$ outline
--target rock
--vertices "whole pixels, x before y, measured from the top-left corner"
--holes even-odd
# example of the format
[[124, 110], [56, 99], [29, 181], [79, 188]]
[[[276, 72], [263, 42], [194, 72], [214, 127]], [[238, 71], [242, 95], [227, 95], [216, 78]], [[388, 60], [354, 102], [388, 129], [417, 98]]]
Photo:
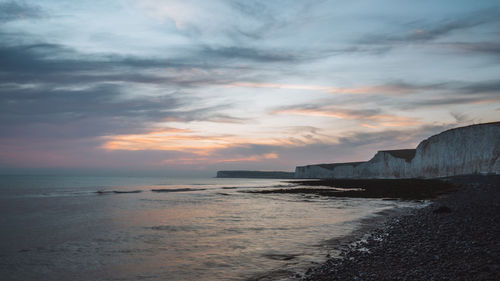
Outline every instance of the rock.
[[434, 213], [438, 213], [436, 214], [445, 213], [449, 213], [453, 211], [448, 207], [446, 206], [441, 206], [439, 207], [432, 212]]

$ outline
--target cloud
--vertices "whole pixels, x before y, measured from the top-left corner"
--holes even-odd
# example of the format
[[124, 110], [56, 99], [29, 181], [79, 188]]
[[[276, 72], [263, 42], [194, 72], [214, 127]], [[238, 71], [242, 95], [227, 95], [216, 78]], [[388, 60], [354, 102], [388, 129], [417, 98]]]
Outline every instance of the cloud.
[[183, 151], [201, 155], [209, 155], [211, 151], [227, 147], [232, 143], [228, 140], [229, 136], [222, 135], [218, 136], [198, 135], [188, 130], [170, 129], [150, 132], [145, 134], [119, 135], [105, 137], [107, 140], [102, 147], [109, 150], [127, 150], [132, 151], [136, 150]]
[[351, 110], [353, 106], [373, 108], [373, 106], [383, 106], [387, 108], [409, 110], [413, 111], [434, 106], [466, 104], [479, 104], [500, 101], [500, 83], [494, 80], [468, 82], [462, 81], [449, 81], [425, 83], [411, 83], [404, 81], [395, 81], [374, 85], [365, 85], [350, 87], [338, 87], [318, 85], [247, 82], [235, 82], [225, 85], [229, 87], [236, 87], [292, 90], [321, 92], [327, 94], [341, 95], [334, 99], [325, 99], [312, 103], [278, 108], [272, 111], [273, 114], [282, 114], [325, 117], [350, 120], [358, 120], [362, 122], [362, 126], [368, 128], [380, 128], [380, 126], [411, 126], [420, 125], [421, 121], [417, 118], [400, 116], [384, 113], [380, 110]]
[[[269, 83], [244, 82], [234, 82], [226, 85], [226, 86], [230, 87], [234, 87], [257, 88], [261, 88], [282, 89], [301, 90], [314, 91], [325, 92], [327, 93], [333, 91], [340, 91], [344, 90], [341, 88], [329, 87], [325, 86], [311, 85], [286, 84]], [[350, 91], [348, 88], [347, 90], [349, 93]]]
[[[59, 131], [63, 131], [75, 127], [70, 132], [76, 134], [72, 137], [88, 135], [98, 136], [109, 132], [138, 131], [151, 121], [158, 121], [170, 117], [182, 117], [186, 113], [178, 110], [186, 101], [172, 95], [165, 95], [160, 97], [143, 99], [139, 98], [126, 98], [123, 94], [123, 87], [111, 84], [105, 84], [82, 89], [61, 89], [39, 86], [33, 88], [27, 87], [0, 87], [0, 119], [1, 135], [24, 133], [31, 136], [35, 133], [43, 133], [43, 135], [52, 135]], [[31, 132], [24, 129], [33, 127], [38, 128]]]
[[266, 153], [268, 154], [257, 155], [253, 155], [242, 157], [225, 158], [219, 159], [212, 155], [209, 157], [191, 157], [175, 159], [168, 159], [163, 161], [164, 164], [173, 165], [185, 165], [189, 166], [196, 165], [205, 165], [209, 164], [211, 165], [225, 163], [234, 163], [257, 162], [267, 161], [279, 158], [279, 155], [275, 153]]
[[[360, 44], [394, 46], [404, 44], [420, 44], [438, 40], [447, 36], [455, 32], [471, 29], [493, 23], [498, 23], [500, 18], [500, 7], [496, 7], [492, 7], [486, 10], [479, 10], [458, 16], [452, 19], [444, 19], [440, 21], [432, 23], [419, 21], [415, 21], [399, 25], [405, 27], [403, 32], [368, 34], [356, 42]], [[462, 48], [466, 50], [485, 52], [496, 52], [496, 43], [491, 42], [473, 43], [465, 43], [461, 44], [440, 42], [441, 46], [449, 46]]]
[[489, 99], [484, 97], [438, 97], [436, 98], [428, 98], [414, 101], [410, 104], [400, 104], [396, 106], [402, 109], [412, 109], [412, 110], [420, 108], [438, 107], [448, 105], [473, 104], [477, 104], [496, 103], [500, 102], [500, 98], [496, 97], [496, 98]]
[[466, 114], [459, 112], [450, 112], [450, 116], [451, 114], [454, 119], [455, 119], [457, 124], [472, 123], [475, 121], [472, 119]]
[[392, 49], [388, 46], [370, 46], [357, 44], [355, 45], [350, 45], [343, 47], [338, 47], [322, 50], [316, 53], [316, 55], [311, 55], [311, 57], [315, 57], [317, 59], [322, 59], [333, 56], [339, 56], [352, 54], [355, 55], [382, 55], [389, 52]]
[[463, 85], [457, 85], [457, 90], [464, 94], [500, 94], [500, 81], [496, 80], [490, 80], [488, 81], [484, 81], [468, 83], [464, 83]]
[[270, 83], [242, 82], [233, 82], [225, 86], [232, 87], [263, 88], [280, 89], [296, 90], [315, 91], [333, 94], [381, 94], [398, 95], [427, 90], [438, 90], [442, 88], [443, 84], [425, 84], [420, 85], [401, 82], [394, 82], [377, 85], [371, 85], [352, 87], [339, 87], [315, 85], [286, 84]]
[[477, 53], [496, 56], [500, 56], [500, 42], [453, 42], [449, 43], [438, 43], [437, 46], [441, 46], [465, 52], [472, 53]]
[[128, 96], [125, 86], [113, 84], [98, 84], [80, 89], [78, 87], [62, 89], [56, 86], [44, 86], [28, 87], [16, 85], [12, 86], [4, 85], [0, 87], [0, 136], [23, 136], [33, 138], [62, 137], [70, 139], [81, 137], [97, 137], [105, 135], [135, 133], [147, 131], [158, 123], [169, 121], [183, 122], [200, 121], [216, 123], [244, 123], [246, 119], [220, 113], [231, 105], [204, 106], [202, 100], [192, 97], [186, 93], [177, 92], [165, 93], [159, 96]]
[[[0, 64], [0, 159], [15, 159], [19, 165], [31, 162], [43, 167], [45, 158], [62, 167], [66, 163], [91, 167], [157, 167], [175, 169], [176, 163], [191, 163], [193, 168], [203, 161], [209, 169], [237, 165], [260, 168], [293, 167], [298, 162], [363, 160], [379, 145], [386, 148], [415, 142], [412, 133], [401, 125], [420, 131], [425, 120], [441, 117], [466, 123], [491, 113], [479, 110], [493, 105], [466, 107], [467, 117], [451, 105], [498, 102], [499, 86], [497, 81], [473, 81], [433, 80], [437, 70], [445, 80], [448, 72], [478, 71], [467, 77], [492, 77], [496, 67], [478, 69], [479, 60], [452, 58], [466, 70], [453, 70], [447, 64], [428, 71], [426, 62], [441, 56], [427, 56], [415, 48], [402, 48], [401, 52], [387, 53], [393, 48], [411, 45], [452, 48], [468, 53], [497, 54], [498, 44], [492, 35], [499, 9], [447, 19], [441, 17], [472, 6], [421, 14], [423, 20], [389, 26], [402, 8], [398, 3], [392, 9], [399, 12], [382, 20], [377, 16], [388, 11], [368, 10], [366, 6], [326, 1], [225, 1], [170, 1], [146, 0], [126, 2], [131, 5], [90, 5], [70, 6], [56, 2], [40, 2], [2, 1], [0, 7]], [[355, 39], [375, 28], [380, 32], [367, 37], [361, 42]], [[47, 18], [47, 11], [66, 16]], [[314, 126], [293, 126], [307, 124], [308, 119], [314, 121]], [[409, 11], [408, 18], [420, 15]], [[368, 139], [376, 144], [364, 143]]]
[[[456, 122], [452, 124], [426, 125], [411, 129], [404, 129], [396, 130], [392, 129], [379, 132], [355, 132], [339, 138], [339, 145], [349, 147], [360, 147], [367, 146], [374, 147], [378, 150], [392, 149], [396, 147], [401, 148], [415, 148], [418, 143], [430, 136], [456, 126]], [[374, 155], [376, 151], [373, 152]]]
[[[399, 108], [408, 109], [416, 109], [424, 107], [463, 104], [479, 104], [500, 102], [500, 83], [495, 80], [489, 80], [485, 81], [478, 81], [472, 82], [454, 81], [440, 84], [436, 84], [432, 91], [427, 93], [424, 91], [417, 97], [412, 98], [411, 102], [407, 102], [401, 103], [396, 100], [390, 101], [391, 104]], [[433, 94], [434, 91], [440, 94]]]
[[128, 98], [123, 95], [123, 86], [111, 84], [102, 84], [102, 85], [81, 89], [60, 89], [51, 87], [19, 88], [2, 89], [0, 97], [4, 106], [2, 109], [2, 114], [13, 116], [17, 114], [21, 117], [31, 119], [34, 117], [40, 118], [53, 115], [57, 118], [66, 116], [66, 118], [80, 118], [86, 116], [102, 117], [111, 116], [122, 117], [127, 116], [131, 117], [142, 116], [160, 118], [165, 118], [164, 112], [168, 112], [181, 106], [180, 100], [172, 95], [166, 95], [158, 97], [151, 97], [147, 99], [135, 98]]
[[13, 1], [7, 1], [5, 2], [0, 2], [0, 22], [6, 22], [18, 20], [29, 19], [37, 19], [45, 17], [46, 15], [39, 6], [29, 5], [23, 2]]
[[[171, 60], [166, 58], [160, 59], [100, 54], [88, 55], [58, 44], [37, 43], [20, 45], [7, 45], [8, 40], [0, 43], [0, 134], [5, 139], [28, 138], [33, 142], [44, 139], [63, 138], [69, 142], [79, 139], [93, 139], [95, 147], [104, 147], [116, 150], [127, 151], [152, 150], [177, 152], [194, 151], [199, 154], [230, 144], [231, 139], [223, 140], [223, 136], [196, 135], [178, 132], [166, 139], [165, 135], [159, 136], [155, 128], [166, 122], [187, 123], [197, 121], [214, 123], [239, 124], [247, 122], [246, 118], [233, 116], [223, 111], [233, 106], [228, 102], [211, 105], [200, 96], [196, 97], [185, 91], [191, 88], [228, 82], [229, 72], [226, 76], [223, 70], [211, 71], [212, 66], [208, 66], [196, 59], [200, 54], [194, 53], [194, 58]], [[257, 54], [248, 50], [240, 49], [249, 57]], [[216, 60], [222, 60], [227, 53], [225, 49]], [[151, 87], [154, 87], [155, 94], [151, 95]], [[235, 76], [236, 72], [232, 70], [229, 75]], [[145, 88], [146, 94], [140, 93]], [[145, 140], [152, 141], [148, 145]], [[191, 148], [189, 142], [194, 143]]]
[[298, 62], [298, 57], [294, 54], [285, 52], [282, 50], [271, 51], [265, 50], [261, 50], [254, 48], [242, 47], [238, 47], [232, 46], [230, 47], [206, 47], [201, 50], [200, 55], [208, 59], [212, 59], [217, 58], [225, 60], [235, 59], [241, 62], [247, 60], [254, 61], [262, 63], [264, 62], [268, 63], [277, 62]]
[[177, 29], [183, 31], [196, 31], [198, 34], [200, 29], [214, 29], [224, 21], [223, 17], [217, 17], [217, 13], [209, 13], [206, 11], [215, 10], [221, 13], [229, 13], [228, 6], [222, 1], [212, 1], [210, 4], [203, 1], [194, 1], [190, 0], [182, 1], [176, 1], [166, 0], [162, 1], [152, 0], [145, 0], [140, 2], [140, 6], [148, 11], [150, 15], [160, 20], [171, 20]]
[[[423, 107], [462, 104], [477, 104], [500, 101], [500, 83], [495, 80], [486, 80], [484, 81], [448, 81], [428, 83], [410, 83], [403, 81], [390, 82], [383, 84], [372, 86], [363, 86], [348, 88], [343, 88], [339, 91], [330, 90], [330, 93], [359, 93], [364, 95], [352, 95], [333, 100], [326, 100], [319, 102], [322, 104], [332, 104], [348, 106], [359, 106], [362, 104], [375, 104], [392, 108], [407, 109], [417, 110]], [[328, 92], [329, 88], [314, 89]]]
[[308, 104], [310, 105], [300, 105], [280, 108], [272, 111], [272, 114], [279, 114], [298, 115], [318, 117], [324, 117], [340, 119], [354, 120], [362, 122], [370, 122], [373, 124], [364, 124], [364, 127], [402, 127], [415, 126], [423, 123], [418, 118], [398, 116], [384, 113], [380, 110], [376, 109], [358, 110], [348, 109], [325, 105]]
[[304, 27], [315, 22], [315, 14], [319, 12], [324, 1], [294, 1], [284, 4], [278, 1], [273, 2], [265, 1], [233, 1], [215, 0], [210, 2], [193, 0], [179, 1], [170, 1], [146, 0], [140, 2], [139, 7], [145, 10], [150, 15], [161, 22], [171, 22], [176, 27], [176, 32], [196, 41], [199, 56], [202, 60], [210, 62], [216, 60], [246, 62], [253, 62], [263, 64], [292, 63], [307, 63], [328, 57], [351, 53], [378, 54], [386, 52], [389, 48], [360, 46], [330, 47], [331, 43], [321, 49], [291, 43], [283, 44], [292, 38], [304, 35]]
[[42, 43], [17, 45], [8, 45], [0, 43], [0, 83], [25, 83], [82, 84], [105, 82], [109, 83], [114, 82], [148, 84], [179, 89], [194, 88], [213, 85], [224, 85], [232, 83], [240, 77], [250, 77], [255, 76], [255, 70], [259, 68], [254, 65], [240, 65], [244, 61], [261, 64], [297, 62], [300, 58], [278, 51], [233, 47], [198, 47], [186, 50], [184, 57], [167, 58], [154, 58], [99, 54], [87, 55], [62, 45]]
[[170, 129], [168, 130], [158, 130], [137, 134], [125, 134], [111, 135], [103, 137], [104, 143], [101, 147], [108, 150], [126, 150], [130, 151], [143, 150], [174, 151], [186, 152], [198, 155], [212, 155], [219, 150], [248, 145], [269, 145], [273, 146], [288, 145], [294, 145], [289, 140], [257, 136], [252, 138], [248, 137], [228, 134], [203, 134], [199, 132], [191, 130], [186, 130]]
[[[401, 82], [389, 83], [373, 87], [371, 88], [389, 89], [388, 92], [401, 93], [418, 93], [430, 91], [445, 93], [466, 95], [475, 94], [494, 94], [500, 92], [500, 82], [496, 80], [486, 80], [482, 81], [449, 81], [434, 83], [413, 83]], [[383, 90], [379, 91], [383, 93]]]
[[181, 65], [180, 63], [170, 62], [166, 60], [145, 59], [130, 57], [102, 55], [104, 54], [85, 55], [63, 45], [55, 44], [41, 43], [37, 44], [13, 45], [0, 45], [0, 71], [8, 77], [2, 77], [2, 81], [23, 82], [23, 77], [26, 81], [35, 80], [62, 83], [66, 83], [106, 81], [124, 81], [148, 83], [173, 82], [183, 83], [188, 86], [188, 81], [176, 80], [145, 73], [130, 73], [130, 71], [144, 71], [149, 69], [164, 68], [168, 68], [193, 69], [191, 65]]
[[205, 121], [219, 123], [239, 124], [243, 124], [248, 122], [251, 120], [248, 118], [244, 118], [232, 116], [224, 114], [213, 113], [212, 111], [208, 111], [211, 113], [202, 118]]
[[249, 39], [256, 40], [269, 39], [279, 31], [293, 29], [302, 24], [309, 15], [312, 7], [318, 5], [321, 1], [295, 1], [286, 3], [286, 13], [283, 8], [285, 4], [278, 1], [273, 2], [265, 1], [236, 1], [214, 0], [209, 2], [193, 0], [178, 1], [166, 0], [144, 0], [140, 2], [139, 7], [145, 10], [152, 17], [162, 22], [171, 22], [179, 32], [198, 41], [207, 42], [219, 41], [243, 43]]

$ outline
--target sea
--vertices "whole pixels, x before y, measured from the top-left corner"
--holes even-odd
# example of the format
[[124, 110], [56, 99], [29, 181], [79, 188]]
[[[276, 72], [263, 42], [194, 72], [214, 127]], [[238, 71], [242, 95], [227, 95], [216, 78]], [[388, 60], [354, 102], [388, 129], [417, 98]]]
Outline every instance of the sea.
[[392, 200], [352, 198], [338, 198], [296, 194], [262, 194], [249, 192], [269, 189], [298, 187], [297, 183], [276, 179], [180, 178], [157, 177], [22, 176], [0, 176], [0, 280], [253, 280], [291, 280], [303, 274], [310, 267], [325, 261], [327, 257], [338, 255], [338, 238], [347, 237], [360, 228], [364, 221], [385, 211], [416, 206], [423, 203]]

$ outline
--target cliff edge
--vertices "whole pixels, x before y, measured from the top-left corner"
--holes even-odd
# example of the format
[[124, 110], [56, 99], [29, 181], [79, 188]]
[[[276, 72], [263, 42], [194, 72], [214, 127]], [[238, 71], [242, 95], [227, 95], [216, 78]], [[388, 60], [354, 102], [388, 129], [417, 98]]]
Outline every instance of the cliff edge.
[[373, 158], [365, 162], [358, 162], [310, 165], [296, 167], [295, 178], [357, 178], [361, 179], [376, 178], [433, 178], [474, 174], [500, 174], [500, 122], [493, 122], [451, 129], [430, 137], [419, 144], [416, 149], [390, 150], [378, 151]]

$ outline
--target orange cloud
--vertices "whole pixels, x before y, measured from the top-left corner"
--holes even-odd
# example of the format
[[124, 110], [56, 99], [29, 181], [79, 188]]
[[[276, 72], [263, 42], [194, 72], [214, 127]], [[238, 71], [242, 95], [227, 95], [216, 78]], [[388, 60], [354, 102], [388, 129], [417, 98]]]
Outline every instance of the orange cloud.
[[143, 150], [155, 150], [178, 151], [187, 151], [202, 155], [210, 154], [211, 151], [229, 147], [231, 144], [229, 140], [222, 137], [193, 135], [173, 134], [159, 134], [155, 132], [145, 134], [127, 135], [119, 135], [106, 137], [107, 141], [102, 147], [111, 150], [128, 150], [132, 151]]
[[297, 115], [312, 116], [327, 117], [331, 117], [341, 119], [355, 119], [360, 117], [355, 115], [341, 112], [328, 111], [324, 110], [310, 109], [284, 109], [282, 110], [277, 110], [272, 112], [275, 114], [280, 114]]
[[[231, 147], [246, 145], [250, 144], [271, 145], [283, 146], [284, 145], [293, 145], [293, 143], [285, 139], [261, 138], [248, 138], [232, 135], [201, 135], [189, 130], [181, 129], [173, 129], [169, 129], [152, 131], [144, 134], [133, 134], [108, 136], [104, 137], [105, 143], [100, 147], [109, 150], [127, 150], [131, 151], [148, 150], [154, 150], [175, 151], [192, 153], [205, 156], [213, 153], [214, 151]], [[266, 159], [271, 159], [275, 154], [268, 154]]]
[[276, 153], [267, 153], [269, 154], [257, 155], [253, 155], [245, 157], [234, 158], [222, 159], [215, 159], [212, 157], [204, 157], [182, 158], [170, 159], [162, 161], [164, 164], [187, 165], [192, 165], [196, 164], [199, 165], [200, 163], [205, 164], [215, 164], [219, 163], [238, 162], [256, 162], [264, 160], [274, 159], [278, 159], [279, 155]]
[[360, 125], [363, 127], [370, 128], [374, 129], [379, 128], [381, 127], [379, 126], [373, 125], [364, 123]]
[[274, 153], [267, 153], [269, 154], [259, 155], [255, 155], [247, 157], [238, 158], [226, 159], [220, 160], [216, 160], [217, 163], [232, 162], [251, 162], [264, 160], [269, 159], [279, 159], [278, 154]]

